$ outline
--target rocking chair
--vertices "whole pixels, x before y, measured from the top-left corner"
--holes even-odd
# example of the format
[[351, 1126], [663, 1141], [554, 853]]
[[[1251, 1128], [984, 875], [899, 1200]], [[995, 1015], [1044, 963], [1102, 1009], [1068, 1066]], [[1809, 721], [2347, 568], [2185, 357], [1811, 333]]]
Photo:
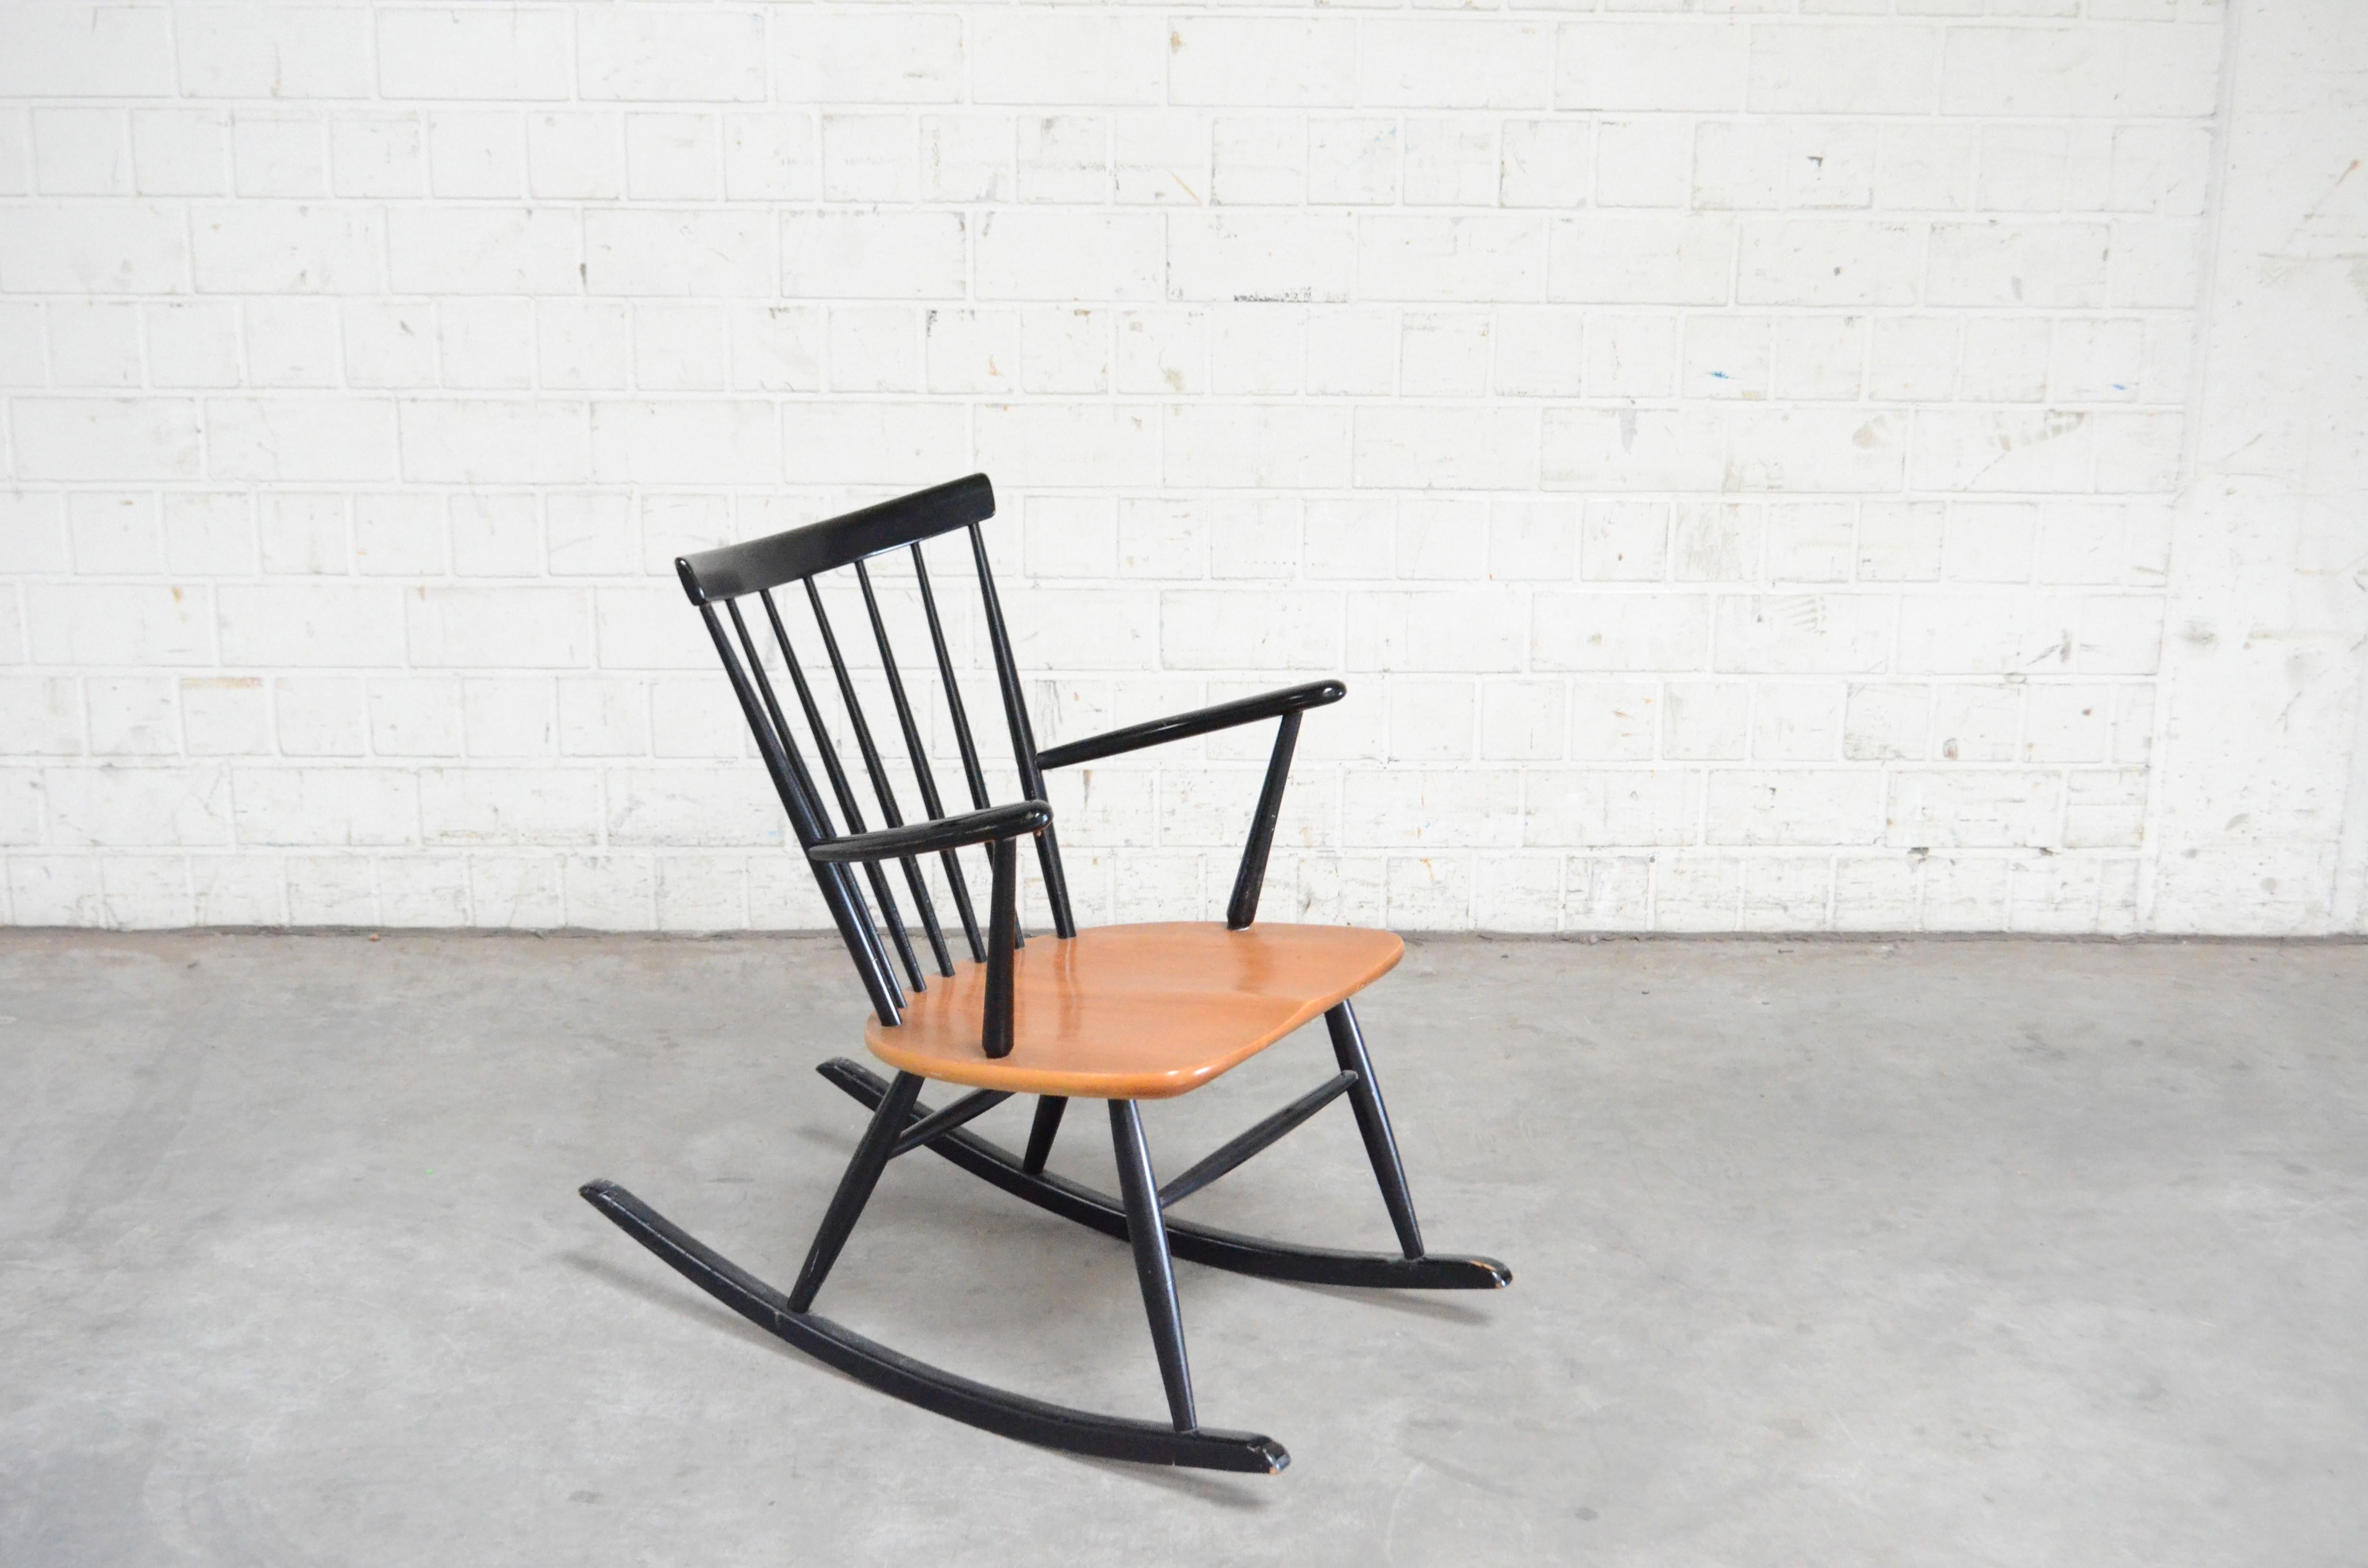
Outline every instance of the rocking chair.
[[[1290, 1457], [1271, 1437], [1201, 1426], [1194, 1406], [1171, 1258], [1269, 1278], [1339, 1286], [1465, 1290], [1506, 1287], [1510, 1271], [1492, 1259], [1426, 1252], [1383, 1102], [1349, 998], [1397, 964], [1404, 944], [1386, 931], [1253, 923], [1302, 714], [1346, 695], [1340, 681], [1310, 683], [1037, 750], [979, 526], [996, 509], [990, 482], [981, 473], [769, 538], [679, 558], [678, 577], [704, 620], [780, 800], [872, 1005], [865, 1042], [893, 1080], [841, 1057], [820, 1066], [824, 1077], [872, 1112], [793, 1286], [785, 1295], [736, 1267], [611, 1181], [591, 1181], [581, 1195], [666, 1264], [754, 1324], [871, 1387], [976, 1427], [1061, 1450], [1131, 1460], [1253, 1472], [1279, 1471]], [[1131, 1244], [1168, 1405], [1168, 1424], [1092, 1414], [997, 1390], [914, 1360], [812, 1312], [814, 1301], [889, 1161], [921, 1147], [1026, 1201]], [[1042, 773], [1266, 719], [1280, 724], [1224, 926], [1181, 922], [1076, 929]], [[1398, 1256], [1303, 1248], [1167, 1218], [1164, 1211], [1233, 1170], [1345, 1094], [1402, 1248]], [[1338, 1073], [1167, 1182], [1157, 1183], [1137, 1103], [1199, 1088], [1320, 1014], [1328, 1028]], [[992, 804], [921, 542], [966, 529], [1022, 800]], [[867, 561], [905, 550], [973, 810], [946, 812]], [[906, 820], [814, 579], [851, 565], [924, 814]], [[871, 829], [772, 590], [801, 584], [883, 824]], [[1121, 1192], [1117, 1199], [1044, 1169], [1070, 1098], [1107, 1101]], [[741, 607], [761, 609], [844, 825], [834, 824]], [[1055, 938], [1026, 942], [1018, 925], [1018, 845], [1032, 837]], [[1017, 1156], [963, 1125], [1016, 1093], [1038, 1096], [1026, 1152]], [[922, 868], [937, 858], [970, 958], [956, 964]], [[991, 896], [983, 934], [956, 852], [985, 846]], [[887, 872], [900, 868], [939, 983], [927, 979]], [[918, 1100], [926, 1079], [970, 1090], [939, 1109]]]

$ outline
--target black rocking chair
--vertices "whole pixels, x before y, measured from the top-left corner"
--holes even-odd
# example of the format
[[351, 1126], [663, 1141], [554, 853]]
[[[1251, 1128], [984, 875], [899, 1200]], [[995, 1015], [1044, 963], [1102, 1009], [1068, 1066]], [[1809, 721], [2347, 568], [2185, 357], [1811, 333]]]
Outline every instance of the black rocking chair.
[[[1314, 682], [1038, 751], [978, 524], [996, 509], [988, 479], [977, 474], [810, 526], [677, 560], [678, 576], [705, 621], [783, 806], [873, 1006], [865, 1042], [894, 1079], [841, 1057], [822, 1064], [822, 1075], [872, 1112], [792, 1288], [784, 1294], [733, 1265], [613, 1182], [592, 1181], [581, 1196], [687, 1278], [762, 1328], [871, 1387], [972, 1426], [1049, 1448], [1128, 1460], [1255, 1472], [1281, 1470], [1289, 1454], [1269, 1437], [1201, 1426], [1194, 1407], [1171, 1258], [1269, 1278], [1346, 1287], [1502, 1289], [1511, 1274], [1496, 1260], [1426, 1252], [1385, 1109], [1349, 997], [1397, 963], [1403, 944], [1389, 933], [1308, 926], [1252, 926], [1302, 713], [1344, 696], [1339, 681]], [[1170, 1413], [1167, 1425], [1083, 1412], [988, 1387], [911, 1359], [812, 1312], [814, 1301], [889, 1160], [923, 1146], [1010, 1194], [1131, 1244]], [[1281, 722], [1224, 926], [1191, 922], [1076, 929], [1042, 772], [1265, 719]], [[1403, 1252], [1395, 1256], [1294, 1246], [1166, 1218], [1164, 1210], [1242, 1165], [1344, 1094], [1349, 1099]], [[1319, 1015], [1328, 1028], [1338, 1073], [1161, 1186], [1156, 1180], [1136, 1101], [1189, 1093]], [[966, 529], [1022, 800], [992, 805], [921, 542]], [[920, 715], [897, 663], [868, 560], [906, 550], [973, 810], [948, 815], [922, 742]], [[906, 820], [814, 579], [851, 565], [924, 814]], [[871, 829], [771, 590], [800, 583], [883, 824]], [[1107, 1101], [1122, 1196], [1116, 1199], [1045, 1171], [1066, 1103], [1076, 1096]], [[845, 827], [834, 825], [741, 607], [760, 608]], [[1017, 921], [1018, 843], [1032, 837], [1057, 939], [1027, 944]], [[962, 1125], [1016, 1093], [1039, 1096], [1025, 1153], [1016, 1155]], [[923, 873], [928, 857], [939, 863], [970, 959], [956, 964]], [[956, 853], [985, 846], [992, 891], [983, 933]], [[888, 866], [899, 867], [940, 983], [929, 985], [893, 890]], [[925, 1079], [971, 1090], [939, 1109], [918, 1100]]]

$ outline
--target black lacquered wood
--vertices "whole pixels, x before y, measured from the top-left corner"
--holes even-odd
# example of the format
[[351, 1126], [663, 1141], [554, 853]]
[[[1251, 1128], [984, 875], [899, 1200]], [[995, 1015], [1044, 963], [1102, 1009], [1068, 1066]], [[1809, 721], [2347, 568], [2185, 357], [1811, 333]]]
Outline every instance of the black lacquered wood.
[[1180, 714], [1146, 722], [1047, 748], [1037, 756], [1041, 766], [1046, 769], [1071, 766], [1338, 702], [1346, 695], [1344, 682], [1326, 679], [1224, 702]]
[[982, 1051], [986, 1057], [996, 1060], [1009, 1055], [1014, 1044], [1015, 972], [1018, 938], [1017, 895], [1017, 841], [1008, 836], [996, 840], [991, 847], [992, 862], [990, 924], [987, 936], [988, 953], [983, 1006]]
[[[803, 713], [850, 835], [861, 835], [865, 831], [863, 811], [831, 740], [825, 723], [772, 596], [767, 591], [759, 594]], [[915, 991], [924, 990], [927, 984], [886, 877], [876, 861], [865, 861], [864, 869], [885, 926]], [[736, 617], [737, 604], [731, 606]]]
[[1156, 1182], [1137, 1105], [1133, 1101], [1112, 1100], [1108, 1102], [1117, 1164], [1127, 1218], [1130, 1243], [1173, 1423], [1178, 1431], [1188, 1431], [1198, 1426], [1169, 1247], [1160, 1210]]
[[894, 1144], [890, 1158], [901, 1156], [928, 1142], [940, 1134], [965, 1124], [1010, 1097], [1008, 1091], [978, 1090], [914, 1123]]
[[1158, 1196], [1163, 1207], [1178, 1203], [1238, 1167], [1300, 1126], [1356, 1083], [1356, 1074], [1343, 1072], [1244, 1131], [1163, 1186]]
[[[809, 814], [826, 835], [835, 835], [826, 810], [803, 763], [761, 656], [736, 601], [726, 601], [725, 608], [731, 617], [740, 647], [745, 653], [766, 713], [778, 736]], [[894, 971], [849, 867], [835, 864], [820, 878], [826, 894], [833, 884], [841, 889], [849, 909], [858, 916], [857, 926], [869, 961], [894, 983]], [[876, 869], [868, 872], [876, 890], [882, 886]], [[712, 613], [708, 607], [702, 607], [702, 613]], [[808, 844], [810, 858], [814, 845]]]
[[1246, 929], [1253, 923], [1260, 899], [1271, 846], [1303, 715], [1296, 710], [1282, 714], [1228, 908], [1227, 923], [1230, 929]]
[[1064, 1096], [1039, 1096], [1021, 1166], [1027, 1174], [1035, 1175], [1044, 1170], [1058, 1134], [1067, 1102]]
[[889, 1085], [855, 1152], [814, 1239], [798, 1278], [787, 1299], [790, 1311], [802, 1312], [810, 1307], [888, 1163], [898, 1137], [906, 1131], [922, 1082], [916, 1075], [902, 1073]]
[[[1043, 798], [1042, 781], [1027, 708], [982, 532], [973, 523], [969, 529], [993, 654], [1023, 794], [1032, 799]], [[1057, 936], [1064, 939], [1075, 937], [1076, 927], [1054, 832], [1049, 828], [1037, 837], [1038, 856]]]
[[1405, 1255], [1410, 1259], [1423, 1256], [1423, 1244], [1403, 1165], [1372, 1064], [1350, 1004], [1345, 999], [1326, 1013], [1326, 1021], [1338, 1066], [1358, 1080], [1349, 1092], [1360, 1131], [1385, 1205]]
[[995, 514], [993, 486], [984, 473], [975, 474], [764, 539], [680, 557], [675, 562], [678, 576], [693, 604], [706, 604], [768, 589], [979, 522]]
[[[1513, 1274], [1503, 1263], [1488, 1257], [1429, 1254], [1418, 1256], [1340, 1251], [1252, 1237], [1213, 1227], [1171, 1219], [1164, 1224], [1173, 1257], [1249, 1276], [1295, 1282], [1354, 1288], [1441, 1290], [1496, 1290], [1509, 1287]], [[1027, 1173], [1020, 1158], [965, 1129], [935, 1139], [928, 1148], [963, 1170], [1040, 1208], [1123, 1242], [1129, 1235], [1123, 1205], [1111, 1197], [1052, 1173]], [[858, 1062], [839, 1057], [818, 1065], [817, 1073], [863, 1106], [876, 1108], [889, 1082]]]
[[985, 806], [990, 797], [960, 683], [953, 667], [925, 554], [918, 542], [909, 548], [917, 586], [966, 784], [974, 806]]
[[[829, 833], [829, 823], [817, 817], [819, 806], [758, 661], [736, 606], [728, 606], [755, 673], [755, 685], [740, 664], [712, 607], [702, 604], [700, 613], [801, 845], [809, 846]], [[902, 994], [872, 932], [859, 893], [844, 870], [834, 867], [819, 887], [880, 1020], [893, 1026], [901, 1019]]]
[[936, 1414], [1006, 1437], [1088, 1457], [1247, 1473], [1275, 1473], [1289, 1464], [1289, 1454], [1278, 1442], [1259, 1435], [1204, 1428], [1184, 1433], [1160, 1424], [1076, 1410], [991, 1387], [908, 1358], [817, 1314], [792, 1309], [785, 1296], [692, 1237], [622, 1187], [597, 1180], [579, 1190], [592, 1206], [678, 1274], [731, 1310], [784, 1342], [872, 1389]]
[[[853, 564], [897, 719], [926, 813], [933, 819], [946, 815], [925, 745], [867, 566], [860, 560]], [[941, 864], [973, 961], [984, 961], [985, 954], [983, 938], [957, 855], [950, 849], [941, 852]]]
[[985, 806], [989, 799], [980, 757], [950, 654], [925, 556], [917, 543], [911, 550], [919, 592], [967, 784], [975, 806]]
[[1038, 832], [1053, 819], [1051, 806], [1040, 801], [1021, 801], [954, 816], [831, 838], [815, 845], [807, 851], [810, 858], [822, 863], [861, 862], [903, 858], [995, 842]]
[[[803, 583], [809, 606], [820, 633], [861, 758], [887, 827], [902, 826], [903, 817], [892, 782], [860, 700], [825, 608], [813, 577]], [[942, 976], [952, 976], [952, 962], [916, 860], [906, 857], [900, 861], [924, 931]]]

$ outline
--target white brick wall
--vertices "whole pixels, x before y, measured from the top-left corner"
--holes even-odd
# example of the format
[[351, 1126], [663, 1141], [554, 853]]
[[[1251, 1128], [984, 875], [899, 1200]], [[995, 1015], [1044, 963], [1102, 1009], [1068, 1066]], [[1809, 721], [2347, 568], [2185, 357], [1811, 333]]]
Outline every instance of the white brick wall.
[[[1462, 9], [942, 5], [6, 4], [0, 42], [0, 917], [21, 924], [324, 923], [707, 928], [822, 923], [669, 558], [984, 466], [1003, 500], [990, 533], [1046, 741], [1298, 677], [1345, 674], [1350, 702], [1311, 717], [1265, 903], [1270, 916], [1514, 930], [2357, 928], [2368, 896], [2368, 805], [2346, 810], [2361, 697], [2358, 493], [2332, 452], [2363, 411], [2357, 297], [2320, 341], [2341, 289], [2291, 301], [2273, 353], [2230, 270], [2282, 244], [2338, 277], [2366, 207], [2336, 189], [2362, 130], [2337, 85], [2294, 90], [2278, 59], [2358, 60], [2368, 27], [2341, 1], [2127, 0], [1523, 0]], [[1087, 917], [1207, 915], [1226, 893], [1264, 733], [1125, 758], [1053, 785]], [[2268, 459], [2237, 459], [2247, 416], [2287, 432]], [[2308, 346], [2338, 384], [2306, 390], [2280, 368]], [[2276, 749], [2299, 711], [2320, 739], [2300, 760]]]

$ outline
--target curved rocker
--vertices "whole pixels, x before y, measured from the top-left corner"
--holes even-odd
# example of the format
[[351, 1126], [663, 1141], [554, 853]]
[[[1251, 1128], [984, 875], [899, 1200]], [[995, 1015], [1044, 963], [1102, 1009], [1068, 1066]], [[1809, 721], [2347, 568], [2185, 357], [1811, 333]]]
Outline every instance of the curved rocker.
[[[1493, 1290], [1509, 1287], [1512, 1273], [1505, 1264], [1486, 1257], [1432, 1255], [1412, 1256], [1349, 1252], [1279, 1243], [1170, 1218], [1164, 1224], [1174, 1256], [1242, 1274], [1288, 1281], [1345, 1287], [1442, 1290]], [[965, 1171], [1053, 1213], [1122, 1241], [1130, 1239], [1126, 1212], [1120, 1200], [1051, 1173], [1030, 1174], [1021, 1157], [958, 1127], [937, 1135], [925, 1145]], [[820, 1074], [866, 1108], [876, 1110], [891, 1087], [885, 1079], [848, 1058], [835, 1058], [817, 1066]], [[916, 1103], [908, 1128], [927, 1114]]]
[[793, 1311], [787, 1297], [704, 1245], [619, 1185], [597, 1179], [579, 1189], [587, 1201], [663, 1261], [724, 1305], [796, 1348], [882, 1392], [988, 1432], [1048, 1448], [1092, 1457], [1253, 1473], [1274, 1473], [1289, 1465], [1288, 1452], [1265, 1436], [1207, 1428], [1179, 1430], [1162, 1425], [1077, 1410], [990, 1387], [913, 1359], [814, 1312]]

